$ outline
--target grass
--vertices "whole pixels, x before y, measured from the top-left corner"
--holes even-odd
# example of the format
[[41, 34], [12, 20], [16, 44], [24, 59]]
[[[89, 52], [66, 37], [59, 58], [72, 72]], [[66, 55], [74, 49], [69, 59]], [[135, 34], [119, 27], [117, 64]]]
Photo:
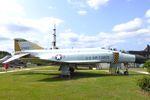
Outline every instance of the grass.
[[106, 100], [135, 100], [133, 99], [140, 100], [149, 100], [150, 96], [144, 94], [137, 85], [137, 81], [138, 79], [143, 77], [145, 75], [134, 73], [132, 73], [128, 76], [112, 76], [109, 74], [99, 70], [78, 70], [75, 74], [72, 79], [62, 78], [59, 77], [60, 72], [58, 70], [57, 72], [57, 67], [41, 67], [43, 68], [26, 71], [10, 73], [0, 74], [0, 100], [101, 100], [99, 99]]

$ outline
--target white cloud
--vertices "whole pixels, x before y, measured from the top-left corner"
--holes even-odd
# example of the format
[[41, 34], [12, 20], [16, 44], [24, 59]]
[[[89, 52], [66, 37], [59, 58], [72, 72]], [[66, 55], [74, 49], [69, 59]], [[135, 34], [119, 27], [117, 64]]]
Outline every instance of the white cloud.
[[86, 6], [85, 1], [87, 0], [67, 0], [69, 4], [71, 4], [73, 7], [78, 8], [85, 8]]
[[116, 38], [119, 36], [114, 36], [114, 34], [106, 33], [102, 33], [102, 32], [96, 35], [90, 35], [80, 34], [70, 31], [66, 31], [62, 33], [60, 33], [59, 38], [58, 40], [60, 40], [57, 42], [62, 43], [58, 45], [58, 47], [63, 48], [83, 48], [98, 47], [106, 47], [111, 45], [115, 45], [115, 44], [124, 42], [125, 41], [121, 38], [122, 39]]
[[96, 10], [100, 8], [101, 6], [105, 5], [110, 1], [108, 0], [87, 0], [87, 4], [92, 8]]
[[[110, 0], [67, 0], [70, 5], [72, 5], [72, 7], [78, 10], [77, 12], [77, 14], [82, 15], [86, 15], [88, 12], [89, 8], [91, 8], [95, 10], [99, 9], [101, 6], [107, 5]], [[84, 10], [79, 10], [80, 9], [86, 9]]]
[[150, 9], [146, 11], [145, 15], [146, 17], [150, 17]]
[[83, 16], [87, 14], [87, 11], [83, 10], [81, 10], [77, 12], [79, 15]]
[[[4, 10], [1, 9], [6, 7], [0, 7], [0, 11], [2, 16], [0, 16], [0, 41], [1, 47], [0, 49], [11, 50], [12, 50], [13, 38], [24, 38], [36, 42], [34, 41], [39, 41], [38, 45], [39, 44], [43, 45], [45, 47], [50, 47], [51, 45], [51, 40], [52, 36], [50, 34], [54, 24], [58, 25], [57, 26], [61, 25], [64, 21], [62, 19], [53, 17], [44, 17], [37, 19], [32, 19], [13, 16], [16, 14], [21, 15], [25, 12], [23, 6], [19, 6], [13, 9], [13, 6], [11, 10], [9, 11], [8, 9]], [[136, 18], [134, 20], [128, 21], [130, 22], [120, 24], [113, 27], [113, 32], [108, 33], [102, 32], [92, 35], [82, 34], [74, 32], [70, 29], [65, 30], [65, 31], [58, 34], [58, 41], [57, 43], [58, 47], [63, 48], [68, 48], [75, 47], [73, 48], [93, 47], [103, 47], [112, 46], [128, 42], [127, 40], [130, 39], [140, 38], [143, 43], [145, 39], [147, 42], [150, 36], [150, 28], [141, 28], [144, 19]], [[89, 6], [94, 9], [97, 9], [103, 5], [107, 4], [109, 0], [101, 0], [103, 1], [97, 0], [77, 0], [75, 5], [80, 4], [79, 7], [85, 7]], [[78, 14], [83, 15], [88, 14], [86, 13], [88, 12], [83, 10], [78, 12]], [[14, 4], [20, 5], [15, 2], [16, 3], [11, 5], [15, 6], [16, 5]], [[74, 1], [70, 0], [69, 2], [73, 2]], [[21, 8], [20, 11], [19, 9], [18, 11], [19, 7]], [[88, 3], [91, 2], [91, 5]], [[82, 3], [79, 2], [81, 1]]]
[[150, 42], [150, 38], [148, 36], [147, 39], [146, 37], [144, 41]]
[[[68, 29], [63, 32], [59, 34], [57, 34], [58, 39], [57, 40], [57, 44], [59, 48], [83, 48], [88, 47], [86, 48], [93, 47], [104, 47], [115, 46], [119, 44], [124, 44], [122, 43], [128, 42], [127, 39], [133, 39], [137, 37], [142, 39], [140, 40], [146, 40], [150, 35], [150, 29], [147, 28], [143, 29], [145, 28], [141, 29], [140, 29], [132, 31], [117, 32], [113, 33], [114, 32], [109, 33], [101, 32], [96, 35], [92, 35], [82, 34], [74, 32], [70, 29]], [[50, 35], [50, 23], [46, 23], [49, 22], [53, 22], [52, 19], [54, 19], [58, 21], [57, 23], [58, 27], [63, 21], [62, 19], [56, 18], [44, 17], [46, 18], [41, 18], [36, 20], [28, 19], [21, 19], [9, 20], [8, 21], [9, 24], [3, 24], [3, 27], [0, 27], [0, 36], [3, 37], [12, 39], [18, 37], [24, 38], [36, 42], [34, 41], [39, 41], [39, 44], [49, 48], [51, 45], [51, 39], [52, 37]], [[7, 48], [7, 50], [12, 50], [12, 41], [11, 42], [6, 42], [11, 44], [1, 45], [2, 48]], [[19, 26], [15, 26], [16, 28], [16, 30], [8, 30], [8, 26], [11, 22], [12, 26], [17, 24]], [[24, 28], [27, 30], [29, 30], [30, 31], [18, 30]], [[4, 41], [0, 41], [0, 45], [1, 44], [5, 43]], [[5, 33], [7, 34], [2, 34]], [[32, 33], [32, 37], [31, 35]]]
[[55, 9], [57, 7], [52, 6], [48, 6], [48, 9]]
[[150, 19], [148, 19], [147, 22], [150, 23]]
[[13, 40], [9, 39], [8, 40], [4, 40], [0, 41], [1, 46], [0, 51], [7, 51], [11, 53], [13, 53], [13, 51], [14, 51], [12, 47], [13, 47]]
[[141, 28], [142, 23], [142, 19], [138, 18], [134, 18], [136, 19], [129, 21], [129, 22], [117, 25], [116, 24], [112, 30], [117, 32], [121, 32], [122, 30], [122, 32], [126, 31], [130, 31], [135, 30]]
[[[1, 24], [0, 27], [1, 28], [3, 28], [3, 30], [0, 30], [1, 31], [4, 31], [4, 29], [6, 33], [11, 32], [16, 32], [14, 33], [20, 32], [22, 32], [27, 31], [25, 32], [33, 31], [37, 31], [45, 33], [46, 32], [50, 30], [49, 28], [53, 26], [55, 23], [58, 27], [62, 22], [63, 24], [63, 20], [59, 19], [60, 18], [50, 17], [45, 17], [35, 20], [26, 18], [14, 17], [8, 17], [7, 19], [3, 19]], [[3, 32], [0, 33], [1, 34]]]
[[40, 41], [39, 45], [40, 44], [41, 44], [45, 47], [46, 47], [51, 44], [50, 43], [51, 39], [48, 37], [52, 37], [50, 35], [50, 33], [52, 29], [54, 24], [56, 24], [57, 27], [64, 22], [63, 21], [63, 20], [59, 18], [53, 17], [42, 17], [38, 19], [33, 19], [27, 18], [26, 19], [24, 15], [26, 14], [25, 11], [24, 7], [17, 2], [17, 0], [0, 0], [0, 42], [1, 46], [0, 50], [3, 50], [1, 49], [5, 48], [5, 50], [10, 50], [12, 51], [13, 46], [12, 46], [14, 37], [15, 38], [24, 38], [33, 41]]
[[[52, 29], [54, 24], [56, 24], [57, 27], [64, 22], [63, 21], [63, 20], [58, 18], [52, 17], [43, 17], [39, 19], [34, 20], [32, 19], [16, 17], [7, 17], [7, 19], [3, 19], [3, 21], [0, 21], [1, 25], [0, 23], [0, 37], [3, 37], [11, 39], [11, 40], [15, 38], [23, 38], [34, 41], [40, 41], [41, 44], [45, 47], [49, 46], [50, 47], [49, 45], [52, 45], [50, 44], [51, 38], [50, 33]], [[7, 49], [11, 48], [8, 45]], [[0, 40], [0, 44], [3, 44], [1, 43], [2, 41]], [[3, 47], [5, 46], [6, 48], [5, 44]], [[1, 46], [2, 48], [2, 45]]]
[[[142, 43], [148, 38], [146, 37], [150, 37], [150, 29], [146, 28], [140, 29], [134, 31], [122, 32], [118, 32], [112, 33], [114, 32], [109, 33], [101, 32], [95, 35], [92, 35], [82, 34], [74, 32], [70, 29], [64, 32], [59, 34], [58, 42], [62, 44], [57, 45], [59, 46], [57, 47], [64, 48], [83, 48], [100, 47], [107, 47], [111, 46], [115, 47], [120, 44], [129, 43], [131, 42], [127, 40], [133, 40], [137, 38], [138, 38], [138, 40]], [[141, 41], [142, 40], [144, 41]]]
[[0, 0], [0, 16], [6, 16], [10, 15], [11, 16], [21, 15], [25, 15], [24, 7], [16, 2], [16, 0]]

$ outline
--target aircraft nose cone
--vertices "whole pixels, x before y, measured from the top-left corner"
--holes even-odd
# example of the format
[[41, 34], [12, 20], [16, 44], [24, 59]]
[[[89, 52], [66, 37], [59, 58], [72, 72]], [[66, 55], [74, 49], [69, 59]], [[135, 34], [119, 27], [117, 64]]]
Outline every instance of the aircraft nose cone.
[[135, 55], [135, 63], [144, 63], [147, 59], [144, 57], [139, 55]]

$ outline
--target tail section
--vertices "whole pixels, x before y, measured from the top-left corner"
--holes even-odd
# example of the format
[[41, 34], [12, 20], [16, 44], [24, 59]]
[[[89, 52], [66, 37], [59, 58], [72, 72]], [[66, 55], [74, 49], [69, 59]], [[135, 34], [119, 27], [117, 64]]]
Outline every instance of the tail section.
[[28, 41], [24, 39], [19, 38], [15, 38], [17, 39], [14, 39], [14, 46], [15, 52], [21, 51], [24, 50], [30, 50], [43, 49], [43, 48], [36, 44]]

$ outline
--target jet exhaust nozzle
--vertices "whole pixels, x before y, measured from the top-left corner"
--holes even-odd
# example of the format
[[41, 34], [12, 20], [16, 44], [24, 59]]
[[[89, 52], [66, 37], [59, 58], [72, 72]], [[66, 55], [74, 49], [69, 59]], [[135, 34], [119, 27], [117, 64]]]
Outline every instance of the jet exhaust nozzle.
[[144, 63], [147, 59], [147, 58], [139, 55], [135, 55], [135, 63]]

